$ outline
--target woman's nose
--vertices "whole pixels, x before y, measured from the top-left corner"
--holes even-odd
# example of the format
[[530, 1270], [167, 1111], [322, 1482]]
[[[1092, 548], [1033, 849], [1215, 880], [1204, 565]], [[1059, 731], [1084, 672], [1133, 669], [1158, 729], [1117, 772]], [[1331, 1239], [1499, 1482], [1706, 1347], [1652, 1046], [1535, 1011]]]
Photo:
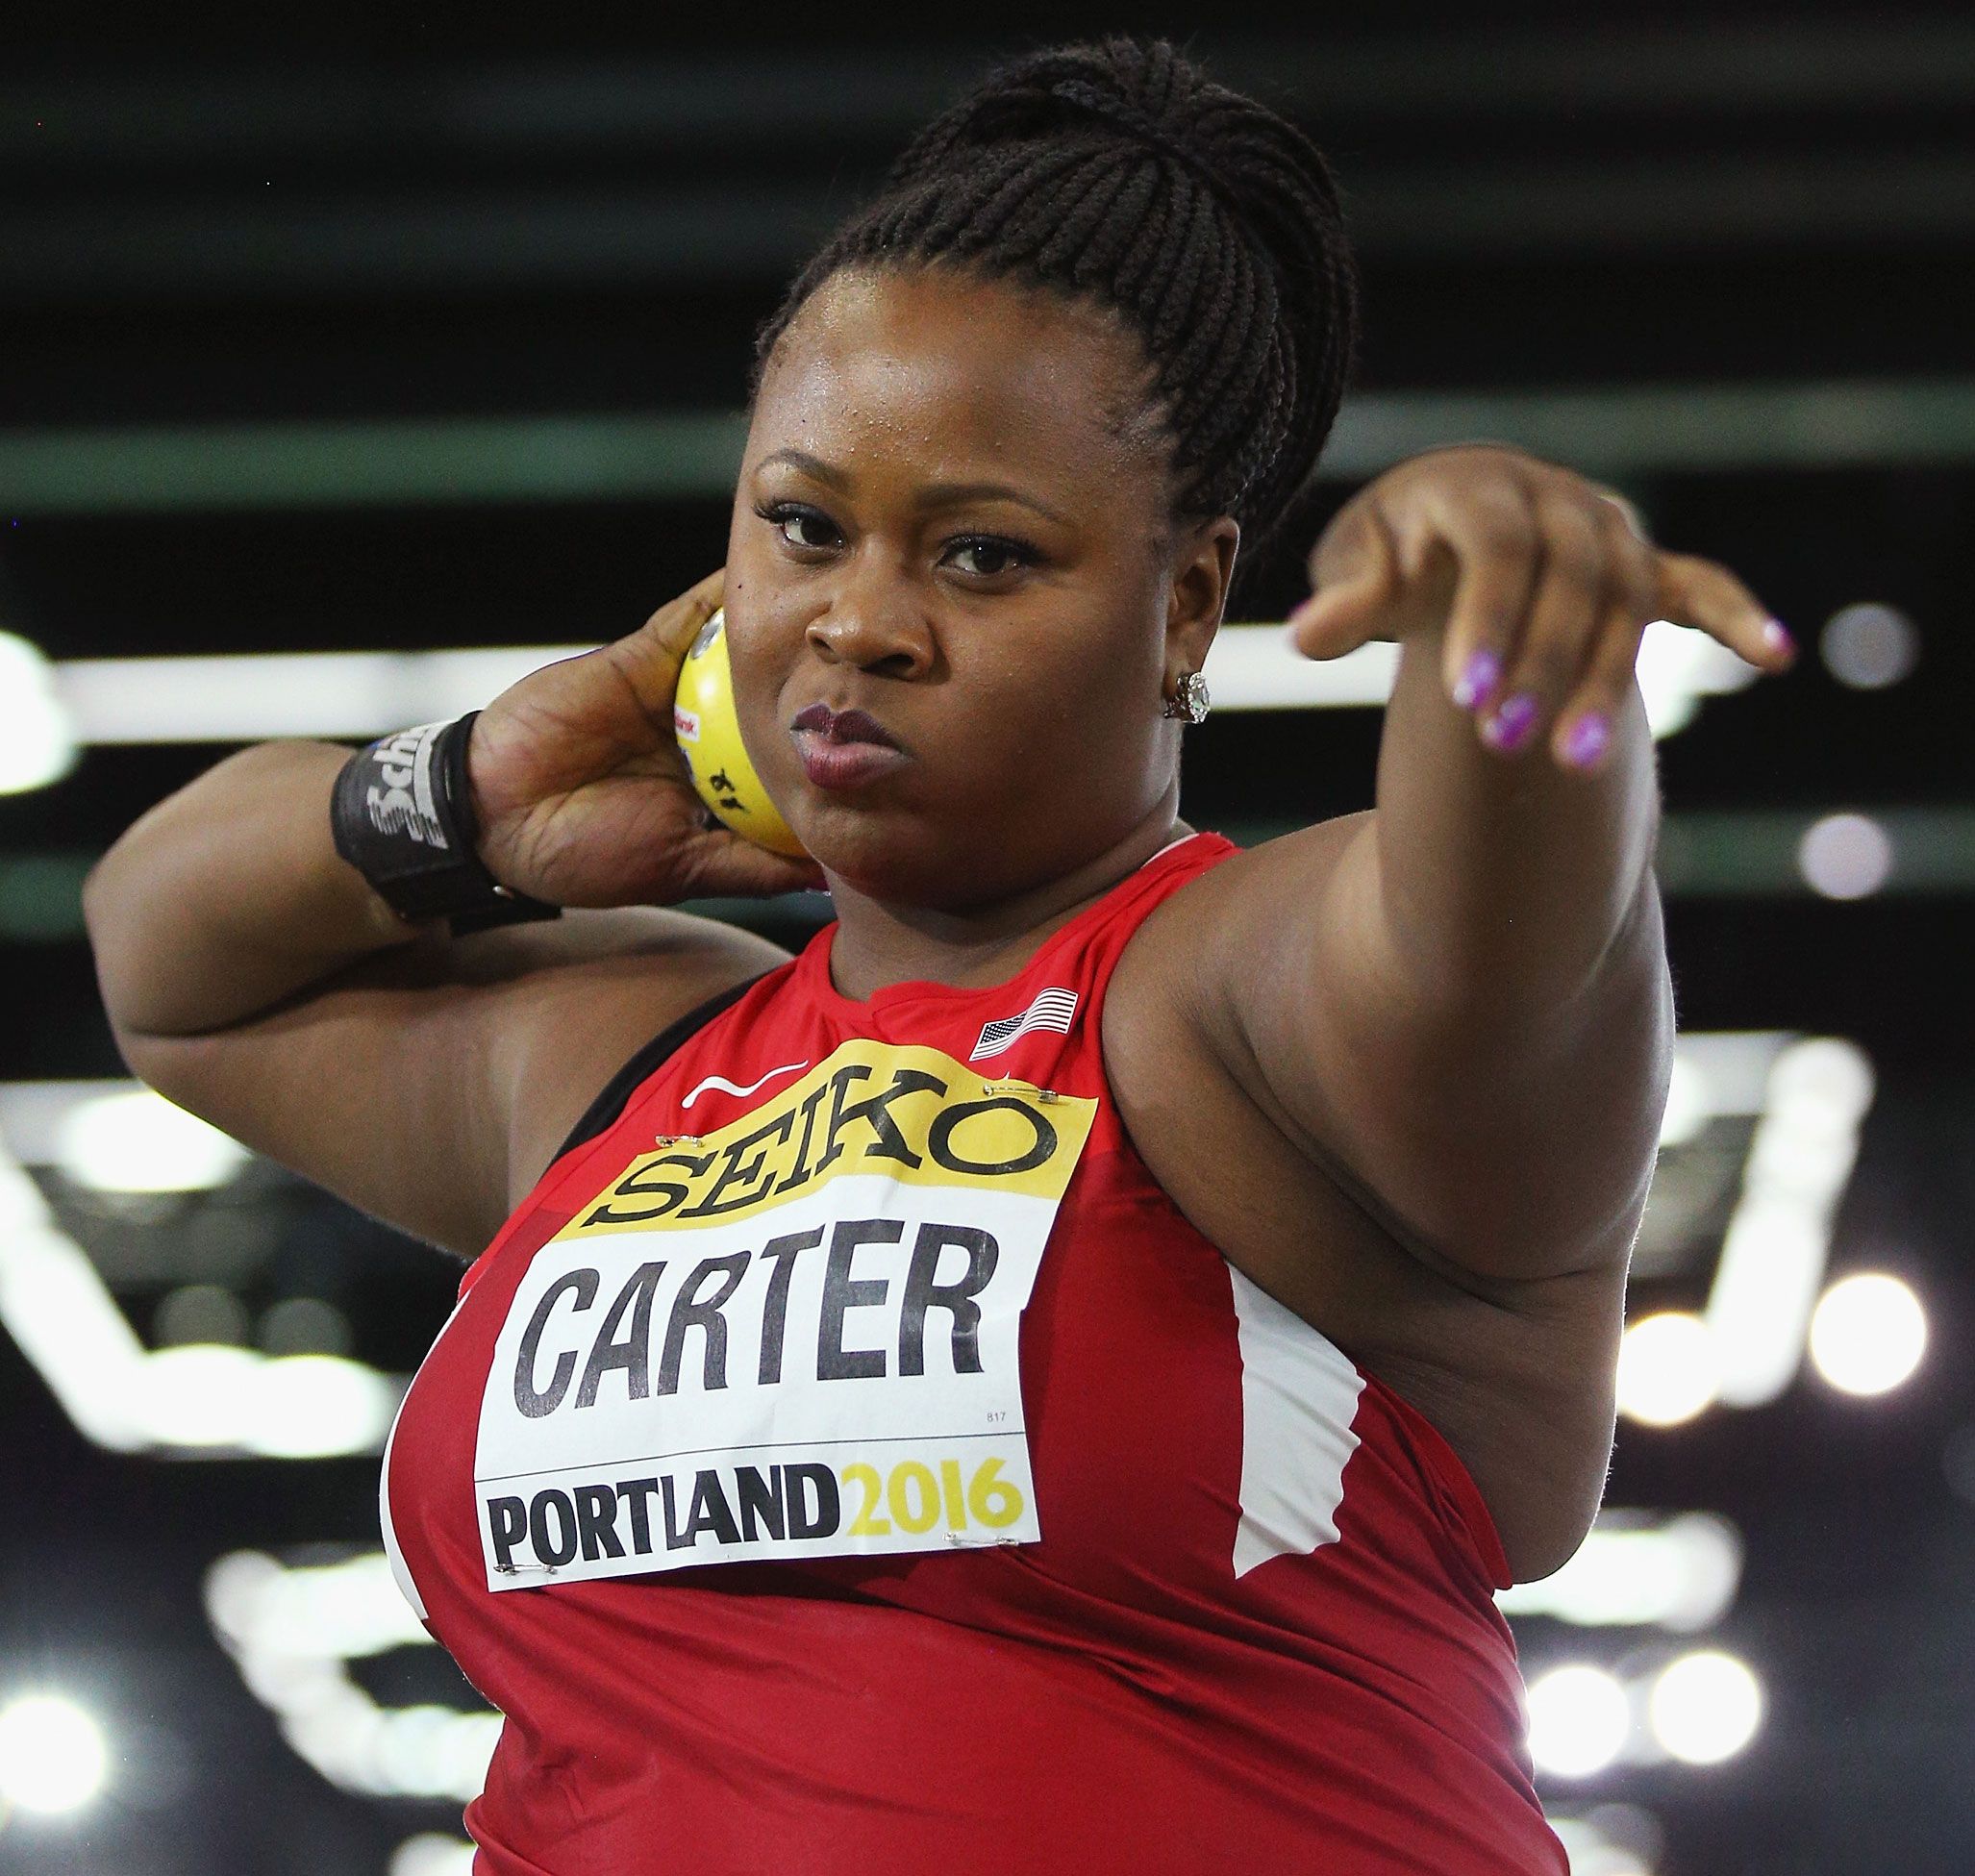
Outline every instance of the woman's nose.
[[825, 609], [807, 627], [808, 641], [827, 660], [896, 676], [917, 676], [930, 668], [933, 659], [933, 638], [916, 594], [903, 582], [865, 580], [849, 581], [833, 595]]

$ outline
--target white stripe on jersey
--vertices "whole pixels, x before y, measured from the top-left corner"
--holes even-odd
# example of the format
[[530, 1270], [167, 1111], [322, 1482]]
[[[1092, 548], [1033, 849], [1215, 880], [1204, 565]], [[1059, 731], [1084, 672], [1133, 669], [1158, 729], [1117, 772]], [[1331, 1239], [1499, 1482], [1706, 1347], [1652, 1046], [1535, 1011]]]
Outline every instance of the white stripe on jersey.
[[1240, 1516], [1232, 1556], [1237, 1578], [1277, 1555], [1304, 1555], [1339, 1538], [1335, 1516], [1343, 1497], [1345, 1466], [1361, 1441], [1351, 1427], [1364, 1381], [1348, 1358], [1324, 1337], [1230, 1265], [1242, 1367], [1242, 1466], [1239, 1493]]

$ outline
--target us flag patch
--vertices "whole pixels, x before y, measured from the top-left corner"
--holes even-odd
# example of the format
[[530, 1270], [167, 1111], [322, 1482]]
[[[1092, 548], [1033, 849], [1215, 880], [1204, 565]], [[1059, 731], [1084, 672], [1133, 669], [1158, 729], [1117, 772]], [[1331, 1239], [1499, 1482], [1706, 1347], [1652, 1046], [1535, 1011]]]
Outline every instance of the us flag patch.
[[1047, 1030], [1067, 1035], [1071, 1027], [1078, 1002], [1078, 993], [1068, 988], [1048, 988], [1038, 992], [1028, 1008], [1017, 1014], [986, 1023], [969, 1060], [976, 1061], [998, 1056], [1031, 1031]]

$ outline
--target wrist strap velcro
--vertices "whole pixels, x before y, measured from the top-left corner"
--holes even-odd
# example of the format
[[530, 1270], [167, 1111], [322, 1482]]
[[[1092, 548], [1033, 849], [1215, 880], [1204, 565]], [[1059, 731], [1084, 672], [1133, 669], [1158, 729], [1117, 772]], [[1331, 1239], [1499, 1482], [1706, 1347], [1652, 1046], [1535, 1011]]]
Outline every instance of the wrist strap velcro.
[[501, 887], [476, 855], [477, 829], [466, 774], [466, 754], [476, 711], [453, 721], [414, 727], [379, 739], [350, 758], [337, 779], [332, 799], [332, 831], [337, 850], [402, 917], [412, 920], [447, 917], [455, 937], [495, 925], [560, 917], [561, 908]]

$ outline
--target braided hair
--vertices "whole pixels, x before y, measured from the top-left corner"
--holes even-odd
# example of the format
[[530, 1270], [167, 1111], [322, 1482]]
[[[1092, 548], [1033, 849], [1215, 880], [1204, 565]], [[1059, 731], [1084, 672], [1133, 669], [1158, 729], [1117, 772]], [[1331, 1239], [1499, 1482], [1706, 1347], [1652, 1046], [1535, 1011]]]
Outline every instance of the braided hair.
[[1357, 340], [1358, 283], [1335, 188], [1322, 156], [1302, 133], [1259, 103], [1211, 81], [1168, 43], [1118, 38], [1037, 52], [1002, 68], [921, 131], [898, 161], [880, 195], [843, 225], [802, 272], [757, 341], [757, 379], [795, 313], [824, 282], [843, 268], [945, 263], [1058, 291], [1112, 309], [1139, 338], [1152, 367], [1153, 398], [1170, 438], [1178, 512], [1198, 516], [1231, 513], [1257, 538], [1273, 531], [1309, 482], [1343, 393]]

